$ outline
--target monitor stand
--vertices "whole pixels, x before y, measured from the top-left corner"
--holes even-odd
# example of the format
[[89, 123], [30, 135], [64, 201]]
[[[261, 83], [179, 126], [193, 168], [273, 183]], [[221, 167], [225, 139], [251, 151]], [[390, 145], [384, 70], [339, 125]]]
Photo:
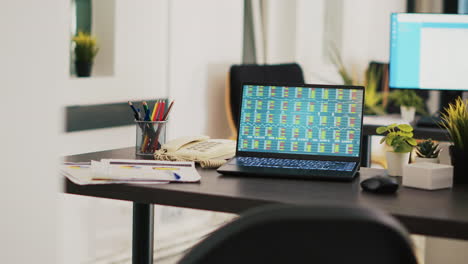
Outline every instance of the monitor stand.
[[439, 99], [439, 108], [437, 112], [430, 116], [423, 116], [416, 122], [416, 126], [423, 127], [437, 127], [441, 126], [439, 125], [441, 121], [440, 115], [441, 111], [443, 113], [445, 108], [448, 107], [449, 103], [456, 101], [454, 100], [460, 96], [463, 96], [463, 92], [459, 91], [453, 91], [441, 90], [439, 94], [440, 98]]
[[448, 108], [449, 103], [451, 103], [455, 101], [458, 97], [462, 97], [463, 96], [463, 92], [461, 91], [450, 91], [442, 90], [440, 94], [440, 111], [442, 111], [442, 113], [447, 106]]
[[428, 127], [435, 128], [439, 127], [439, 126], [441, 119], [439, 115], [440, 114], [435, 114], [431, 116], [421, 116], [416, 123], [416, 126], [419, 127]]

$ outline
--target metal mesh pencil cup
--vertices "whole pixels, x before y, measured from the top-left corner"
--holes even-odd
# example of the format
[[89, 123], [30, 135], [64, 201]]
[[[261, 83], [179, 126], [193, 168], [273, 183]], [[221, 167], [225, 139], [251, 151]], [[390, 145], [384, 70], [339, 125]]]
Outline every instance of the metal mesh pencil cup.
[[166, 140], [166, 129], [167, 121], [141, 121], [135, 120], [136, 126], [136, 147], [135, 151], [136, 155], [153, 156], [155, 151], [160, 149]]

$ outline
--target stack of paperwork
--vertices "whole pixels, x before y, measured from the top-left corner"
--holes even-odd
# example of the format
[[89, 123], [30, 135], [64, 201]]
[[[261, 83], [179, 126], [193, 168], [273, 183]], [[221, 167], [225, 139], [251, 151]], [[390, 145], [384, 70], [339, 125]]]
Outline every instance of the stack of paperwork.
[[163, 184], [173, 182], [199, 182], [201, 177], [196, 170], [194, 162], [184, 162], [140, 160], [112, 159], [102, 159], [101, 161], [81, 162], [67, 162], [62, 165], [61, 170], [61, 174], [76, 184], [82, 185], [93, 184], [137, 183], [152, 184]]

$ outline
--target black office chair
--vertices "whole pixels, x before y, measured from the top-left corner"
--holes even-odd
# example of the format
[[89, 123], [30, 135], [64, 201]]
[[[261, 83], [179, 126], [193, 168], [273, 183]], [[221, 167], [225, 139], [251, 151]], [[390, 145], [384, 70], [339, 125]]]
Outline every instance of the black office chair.
[[232, 138], [236, 138], [238, 128], [237, 128], [239, 116], [238, 110], [240, 105], [241, 89], [242, 82], [260, 82], [298, 84], [304, 84], [304, 79], [302, 69], [297, 63], [290, 63], [288, 64], [281, 64], [259, 65], [253, 64], [235, 65], [231, 66], [228, 78], [226, 83], [225, 100], [227, 118], [232, 132]]
[[282, 206], [268, 206], [250, 211], [231, 223], [217, 230], [206, 239], [197, 245], [186, 255], [181, 259], [180, 264], [192, 264], [269, 263], [310, 263], [319, 264], [323, 263], [332, 264], [354, 263], [363, 264], [417, 264], [408, 235], [402, 226], [390, 216], [382, 212], [363, 208], [354, 208], [339, 206], [317, 206], [305, 207], [281, 205]]

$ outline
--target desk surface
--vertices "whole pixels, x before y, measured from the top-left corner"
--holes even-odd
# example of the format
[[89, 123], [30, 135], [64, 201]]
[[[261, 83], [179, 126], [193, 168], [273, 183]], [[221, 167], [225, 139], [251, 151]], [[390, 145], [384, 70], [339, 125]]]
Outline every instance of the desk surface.
[[[371, 176], [384, 173], [385, 170], [362, 168], [360, 177], [350, 183], [337, 182], [255, 178], [226, 176], [218, 174], [215, 170], [207, 170], [199, 168], [202, 179], [200, 183], [188, 183], [157, 185], [118, 184], [112, 185], [96, 185], [80, 186], [66, 180], [65, 187], [65, 192], [74, 194], [138, 202], [235, 213], [239, 213], [256, 206], [275, 203], [285, 203], [302, 205], [322, 203], [335, 203], [376, 207], [388, 212], [397, 218], [407, 227], [410, 232], [427, 235], [453, 238], [468, 239], [468, 186], [458, 186], [452, 189], [429, 191], [401, 187], [396, 195], [378, 195], [362, 192], [358, 183], [364, 179]], [[65, 157], [67, 161], [88, 161], [92, 159], [111, 158], [135, 158], [134, 148], [120, 149]]]

